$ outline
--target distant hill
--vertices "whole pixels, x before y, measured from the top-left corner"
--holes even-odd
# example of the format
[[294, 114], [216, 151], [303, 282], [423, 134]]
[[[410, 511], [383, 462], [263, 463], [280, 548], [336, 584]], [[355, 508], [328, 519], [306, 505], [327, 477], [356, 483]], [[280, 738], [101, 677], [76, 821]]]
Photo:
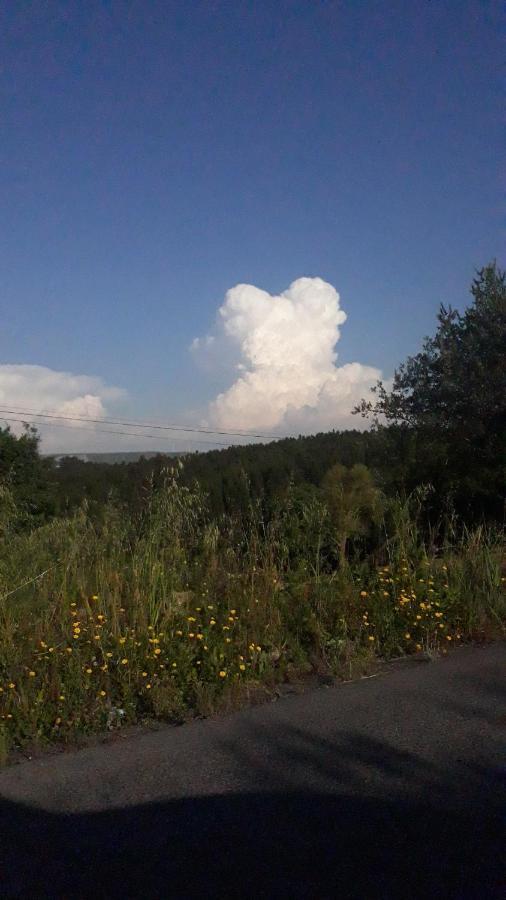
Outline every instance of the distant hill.
[[54, 459], [57, 465], [63, 459], [76, 459], [82, 462], [88, 462], [106, 464], [110, 465], [137, 462], [142, 459], [152, 459], [158, 457], [175, 457], [187, 455], [187, 452], [171, 452], [149, 451], [131, 451], [127, 452], [78, 453], [56, 454], [50, 454], [50, 458]]

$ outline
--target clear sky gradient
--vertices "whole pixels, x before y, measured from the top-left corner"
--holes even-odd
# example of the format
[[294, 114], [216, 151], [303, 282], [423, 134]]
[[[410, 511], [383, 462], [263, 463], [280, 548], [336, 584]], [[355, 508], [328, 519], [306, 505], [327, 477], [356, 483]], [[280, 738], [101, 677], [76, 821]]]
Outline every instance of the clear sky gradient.
[[338, 348], [340, 365], [357, 359], [388, 374], [433, 328], [439, 302], [464, 305], [474, 268], [495, 257], [504, 263], [502, 67], [505, 30], [500, 3], [465, 0], [355, 0], [156, 2], [24, 2], [5, 4], [1, 16], [1, 293], [0, 364], [35, 365], [97, 376], [128, 391], [128, 398], [113, 408], [139, 416], [176, 417], [204, 407], [234, 376], [198, 366], [188, 348], [193, 338], [211, 331], [226, 290], [243, 281], [277, 294], [301, 275], [319, 276], [336, 287], [348, 316]]

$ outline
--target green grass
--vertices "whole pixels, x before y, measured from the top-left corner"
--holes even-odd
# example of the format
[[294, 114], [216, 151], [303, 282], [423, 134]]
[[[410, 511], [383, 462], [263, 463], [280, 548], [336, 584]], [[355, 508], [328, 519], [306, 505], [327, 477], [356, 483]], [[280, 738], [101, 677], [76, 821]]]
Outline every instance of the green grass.
[[[170, 473], [162, 489], [151, 490], [142, 515], [135, 521], [111, 503], [99, 523], [91, 520], [85, 508], [71, 519], [55, 521], [28, 533], [17, 533], [15, 509], [4, 499], [0, 547], [0, 763], [15, 748], [73, 741], [83, 735], [154, 719], [174, 722], [195, 714], [205, 715], [218, 708], [233, 708], [272, 684], [317, 670], [348, 678], [366, 670], [373, 660], [418, 652], [439, 653], [473, 637], [504, 635], [506, 618], [505, 580], [500, 571], [505, 552], [501, 536], [482, 528], [472, 532], [449, 527], [437, 540], [420, 527], [414, 503], [392, 505], [369, 547], [363, 541], [347, 564], [339, 567], [328, 540], [328, 515], [313, 502], [291, 514], [274, 514], [267, 526], [254, 506], [246, 520], [209, 521], [204, 496], [179, 484], [176, 473]], [[44, 576], [19, 590], [15, 587], [47, 570]]]

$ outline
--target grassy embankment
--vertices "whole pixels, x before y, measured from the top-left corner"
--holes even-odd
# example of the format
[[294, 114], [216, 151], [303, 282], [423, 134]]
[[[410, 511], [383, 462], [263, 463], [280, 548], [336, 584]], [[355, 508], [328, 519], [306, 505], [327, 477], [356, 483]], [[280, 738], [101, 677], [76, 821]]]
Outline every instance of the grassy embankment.
[[[449, 525], [436, 539], [420, 528], [412, 504], [390, 503], [374, 541], [364, 542], [346, 565], [339, 567], [328, 543], [329, 523], [324, 506], [313, 501], [293, 512], [274, 515], [267, 527], [254, 507], [248, 520], [209, 522], [203, 495], [180, 486], [176, 477], [169, 477], [164, 488], [152, 493], [138, 522], [110, 504], [99, 523], [92, 521], [84, 508], [71, 519], [56, 520], [29, 533], [16, 532], [16, 511], [4, 493], [0, 538], [0, 759], [6, 760], [12, 749], [70, 741], [87, 734], [152, 719], [172, 721], [245, 703], [252, 692], [315, 670], [349, 678], [367, 670], [373, 660], [418, 652], [438, 653], [473, 637], [504, 635], [506, 619], [505, 580], [501, 572], [504, 545], [498, 535], [482, 527], [472, 532]], [[46, 570], [44, 577], [10, 594], [18, 585]]]

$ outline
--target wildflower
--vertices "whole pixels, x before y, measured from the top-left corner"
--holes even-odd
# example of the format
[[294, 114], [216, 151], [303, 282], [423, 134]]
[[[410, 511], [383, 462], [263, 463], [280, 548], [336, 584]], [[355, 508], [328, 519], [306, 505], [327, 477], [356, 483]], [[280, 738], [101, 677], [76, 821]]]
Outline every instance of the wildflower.
[[439, 623], [439, 628], [442, 629], [444, 628], [444, 624], [443, 623]]
[[103, 690], [102, 689], [99, 693], [100, 698], [101, 697], [105, 697], [106, 696], [106, 692]]
[[29, 677], [35, 677], [36, 673], [34, 672], [36, 671], [30, 670], [28, 674], [29, 674]]
[[149, 682], [147, 685], [146, 683], [146, 689], [149, 690], [150, 690], [152, 686]]
[[209, 605], [206, 607], [210, 610], [213, 610], [214, 608], [214, 606], [213, 605]]
[[178, 636], [182, 636], [183, 634], [182, 630], [176, 630], [175, 634]]
[[172, 668], [177, 668], [177, 663], [175, 662], [172, 663]]
[[91, 673], [92, 675], [92, 669], [90, 668], [86, 668], [86, 674], [90, 675]]
[[235, 609], [231, 609], [230, 612], [232, 616], [235, 616], [236, 615], [236, 611]]
[[11, 682], [8, 685], [8, 687], [12, 690], [14, 690], [16, 686], [15, 683]]
[[372, 642], [373, 641], [375, 640], [374, 636], [372, 635], [371, 634], [368, 638], [368, 640]]
[[209, 623], [212, 627], [213, 626], [216, 624], [216, 620], [213, 618], [212, 618]]
[[227, 643], [231, 643], [231, 638], [227, 637], [226, 636], [225, 642]]
[[107, 664], [103, 664], [105, 665], [101, 666], [101, 671], [106, 672], [108, 671], [108, 666]]
[[435, 613], [435, 617], [438, 618], [442, 618], [443, 614], [443, 613], [439, 611]]
[[189, 633], [188, 637], [191, 639], [192, 639], [196, 636], [195, 635], [192, 631], [192, 633]]
[[416, 648], [419, 652], [422, 648], [422, 645], [418, 643], [416, 644]]
[[225, 678], [227, 673], [226, 672], [225, 670], [220, 670], [219, 673], [219, 677], [221, 678]]
[[450, 635], [446, 635], [446, 639], [449, 641], [453, 640], [452, 639], [452, 636]]
[[55, 721], [55, 725], [57, 726], [60, 725], [62, 720], [61, 717], [57, 717]]
[[72, 647], [67, 647], [66, 650], [67, 653], [71, 654], [73, 651]]
[[231, 629], [229, 627], [228, 625], [224, 625], [222, 629], [223, 630], [227, 631]]
[[256, 647], [256, 651], [259, 652], [261, 652], [262, 648], [260, 645], [257, 645]]
[[72, 607], [76, 607], [76, 603], [75, 602], [71, 602], [70, 605]]
[[121, 637], [120, 639], [119, 637], [119, 642], [120, 644], [124, 644], [126, 642], [126, 638], [125, 637]]
[[204, 635], [200, 633], [197, 633], [196, 636], [197, 640], [203, 640]]
[[160, 648], [156, 648], [154, 651], [154, 655], [158, 656], [159, 655], [161, 654], [161, 650]]
[[105, 617], [104, 616], [103, 614], [99, 614], [97, 617], [97, 619], [99, 622], [103, 622]]
[[229, 622], [233, 623], [235, 621], [233, 616], [229, 616], [228, 619]]
[[99, 595], [92, 595], [90, 599], [95, 601], [99, 599], [98, 596]]
[[241, 671], [245, 671], [246, 667], [243, 662], [239, 665], [239, 668]]
[[404, 636], [406, 640], [409, 640], [411, 638], [411, 634], [406, 632]]
[[128, 660], [127, 658], [123, 658], [121, 661], [122, 666], [123, 665], [127, 665], [128, 664]]
[[47, 644], [43, 641], [41, 639], [40, 644], [41, 648], [45, 649], [47, 648]]
[[417, 614], [416, 616], [416, 620], [421, 620], [422, 616], [421, 618], [421, 615]]
[[383, 595], [384, 597], [388, 597], [389, 595], [390, 594], [386, 591], [383, 591]]
[[363, 597], [367, 597], [367, 591], [362, 590], [360, 593], [360, 596]]
[[190, 622], [195, 622], [196, 620], [196, 618], [192, 616], [188, 617], [187, 621]]

